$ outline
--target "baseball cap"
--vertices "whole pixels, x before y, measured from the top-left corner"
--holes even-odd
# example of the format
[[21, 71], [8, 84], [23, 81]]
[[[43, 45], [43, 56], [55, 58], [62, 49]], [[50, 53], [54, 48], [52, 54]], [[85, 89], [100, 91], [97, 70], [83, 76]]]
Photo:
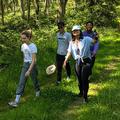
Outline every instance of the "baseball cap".
[[80, 25], [74, 25], [72, 29], [72, 31], [76, 30], [80, 30], [80, 28], [81, 30]]

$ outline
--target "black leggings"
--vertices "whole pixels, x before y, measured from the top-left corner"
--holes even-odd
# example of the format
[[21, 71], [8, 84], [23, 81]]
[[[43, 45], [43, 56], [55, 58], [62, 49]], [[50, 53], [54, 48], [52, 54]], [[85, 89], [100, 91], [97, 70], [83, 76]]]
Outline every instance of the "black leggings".
[[81, 60], [77, 60], [75, 65], [75, 69], [78, 80], [78, 84], [80, 92], [80, 94], [81, 94], [85, 97], [83, 98], [87, 98], [87, 95], [89, 87], [89, 83], [88, 78], [91, 72], [91, 59], [87, 58], [83, 60], [84, 62], [83, 64]]
[[[57, 81], [61, 81], [62, 72], [63, 62], [64, 64], [65, 57], [66, 56], [62, 55], [57, 54], [56, 57], [57, 73]], [[71, 70], [69, 62], [67, 62], [66, 67], [66, 72], [68, 77], [70, 77], [71, 73]]]

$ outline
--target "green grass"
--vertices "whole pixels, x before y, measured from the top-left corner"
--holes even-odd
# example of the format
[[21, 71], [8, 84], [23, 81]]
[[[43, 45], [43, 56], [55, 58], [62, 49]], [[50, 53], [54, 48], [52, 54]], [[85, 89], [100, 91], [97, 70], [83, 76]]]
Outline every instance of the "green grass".
[[104, 29], [106, 28], [99, 29], [101, 39], [100, 44], [100, 49], [97, 55], [96, 63], [95, 64], [92, 77], [90, 81], [89, 98], [89, 104], [82, 104], [81, 99], [77, 95], [79, 91], [77, 86], [77, 82], [74, 71], [73, 64], [75, 62], [71, 59], [72, 72], [73, 70], [71, 81], [67, 84], [65, 72], [63, 69], [63, 82], [59, 87], [55, 86], [56, 77], [56, 73], [50, 76], [46, 76], [45, 70], [48, 65], [55, 63], [56, 45], [55, 37], [57, 29], [58, 28], [50, 26], [45, 28], [45, 30], [37, 30], [33, 29], [34, 33], [34, 40], [38, 47], [38, 55], [37, 60], [38, 58], [39, 77], [41, 85], [41, 96], [37, 99], [35, 99], [35, 95], [33, 85], [31, 80], [29, 79], [26, 86], [25, 91], [20, 103], [19, 107], [15, 109], [11, 108], [7, 105], [8, 101], [15, 98], [15, 91], [18, 83], [20, 71], [22, 65], [20, 52], [17, 51], [16, 56], [12, 58], [11, 64], [8, 68], [0, 72], [0, 120], [120, 120], [120, 80], [119, 82], [120, 74], [120, 52], [119, 48], [120, 44], [120, 36], [118, 31], [114, 29]]

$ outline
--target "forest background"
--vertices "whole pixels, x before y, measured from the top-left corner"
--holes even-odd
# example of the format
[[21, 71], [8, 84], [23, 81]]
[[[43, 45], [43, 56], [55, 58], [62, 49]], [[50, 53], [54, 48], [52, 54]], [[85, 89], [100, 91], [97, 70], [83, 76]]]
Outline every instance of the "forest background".
[[[120, 84], [119, 80], [120, 76], [120, 52], [119, 48], [120, 44], [120, 4], [119, 0], [53, 0], [0, 0], [0, 120], [34, 120], [64, 120], [62, 119], [71, 120], [104, 120], [120, 120]], [[71, 60], [72, 72], [73, 70], [71, 81], [68, 83], [66, 79], [65, 71], [63, 69], [63, 80], [62, 84], [58, 87], [55, 86], [56, 77], [56, 73], [50, 76], [46, 76], [45, 70], [48, 65], [55, 63], [56, 50], [57, 44], [56, 40], [57, 26], [57, 20], [64, 20], [66, 24], [66, 30], [70, 32], [73, 25], [80, 24], [83, 31], [85, 28], [85, 21], [93, 21], [95, 26], [94, 27], [99, 34], [100, 38], [100, 47], [97, 56], [96, 62], [93, 70], [93, 74], [90, 83], [89, 100], [90, 100], [88, 104], [82, 104], [81, 99], [77, 97], [78, 92], [79, 92], [73, 66], [74, 62], [72, 58]], [[15, 91], [18, 83], [19, 77], [20, 72], [23, 60], [22, 59], [22, 55], [20, 51], [20, 33], [22, 30], [31, 28], [33, 32], [33, 40], [36, 44], [38, 48], [37, 60], [39, 71], [39, 77], [41, 85], [41, 95], [38, 99], [34, 99], [34, 92], [33, 86], [31, 80], [28, 80], [26, 87], [25, 92], [20, 105], [17, 109], [12, 109], [6, 104], [12, 99], [14, 99], [15, 95]]]

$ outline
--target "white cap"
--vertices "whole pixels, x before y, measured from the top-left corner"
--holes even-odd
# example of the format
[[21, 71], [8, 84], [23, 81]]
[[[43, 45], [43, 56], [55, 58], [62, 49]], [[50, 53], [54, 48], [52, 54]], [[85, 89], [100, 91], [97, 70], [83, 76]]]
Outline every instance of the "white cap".
[[81, 30], [80, 25], [74, 25], [72, 29], [72, 31], [76, 30], [80, 30], [80, 28]]
[[46, 74], [49, 75], [53, 74], [56, 70], [56, 66], [54, 64], [49, 66], [46, 68]]

